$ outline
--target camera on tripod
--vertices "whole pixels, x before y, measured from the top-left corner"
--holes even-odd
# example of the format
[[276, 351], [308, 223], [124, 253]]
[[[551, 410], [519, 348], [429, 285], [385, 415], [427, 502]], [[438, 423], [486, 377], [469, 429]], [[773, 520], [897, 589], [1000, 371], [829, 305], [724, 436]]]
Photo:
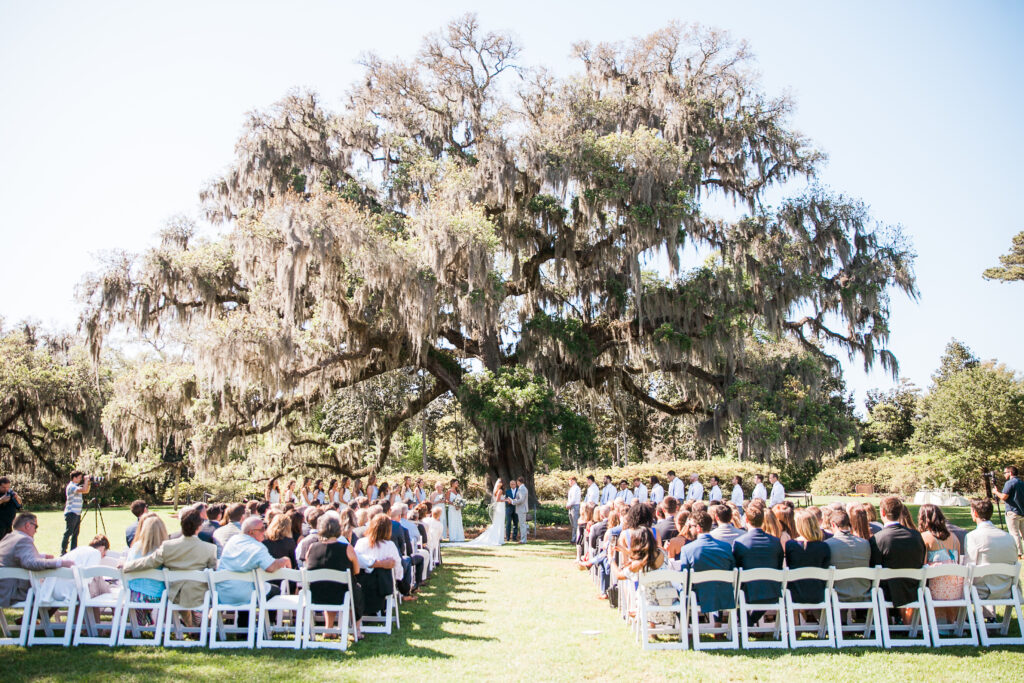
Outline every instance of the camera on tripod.
[[985, 487], [986, 495], [986, 499], [993, 499], [992, 491], [994, 484], [994, 479], [995, 475], [994, 471], [989, 471], [987, 472], [983, 472], [982, 475]]

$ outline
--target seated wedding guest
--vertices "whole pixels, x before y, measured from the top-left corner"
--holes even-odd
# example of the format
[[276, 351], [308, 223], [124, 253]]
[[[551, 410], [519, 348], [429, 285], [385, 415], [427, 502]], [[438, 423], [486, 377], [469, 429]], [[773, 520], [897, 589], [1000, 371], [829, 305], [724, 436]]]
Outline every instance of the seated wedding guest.
[[[695, 533], [695, 539], [683, 548], [681, 558], [682, 568], [696, 571], [717, 570], [733, 570], [736, 566], [733, 550], [727, 542], [713, 537], [710, 532], [712, 523], [711, 517], [706, 511], [698, 510], [691, 515], [688, 524]], [[693, 587], [701, 612], [709, 613], [736, 607], [735, 598], [731, 584], [720, 582], [704, 582]]]
[[[733, 542], [733, 554], [737, 568], [746, 569], [768, 568], [779, 569], [783, 568], [784, 554], [783, 546], [778, 538], [766, 532], [763, 528], [769, 508], [765, 505], [757, 504], [751, 501], [745, 513], [748, 531]], [[742, 587], [748, 603], [770, 603], [778, 601], [781, 595], [781, 583], [774, 581], [749, 581]], [[751, 623], [756, 623], [764, 614], [754, 612], [750, 614]]]
[[305, 558], [309, 547], [314, 543], [320, 541], [316, 531], [319, 520], [325, 513], [317, 507], [307, 507], [304, 516], [304, 523], [314, 530], [312, 533], [307, 534], [301, 538], [296, 546], [295, 552], [296, 566], [300, 568], [304, 566]]
[[742, 536], [743, 532], [738, 529], [733, 523], [733, 508], [727, 505], [719, 505], [713, 507], [713, 516], [717, 522], [717, 526], [711, 531], [711, 536], [717, 540], [723, 541], [729, 544], [731, 550], [733, 544], [738, 537]]
[[[970, 563], [978, 566], [999, 563], [1014, 564], [1017, 560], [1015, 541], [1010, 534], [996, 527], [991, 521], [993, 510], [992, 500], [987, 499], [976, 499], [971, 501], [971, 515], [977, 528], [966, 535], [965, 553]], [[975, 579], [973, 583], [982, 599], [996, 599], [1009, 597], [1013, 577], [994, 575]]]
[[[881, 512], [884, 527], [870, 538], [871, 550], [870, 566], [899, 569], [908, 568], [919, 569], [925, 564], [926, 554], [924, 542], [917, 530], [905, 527], [899, 523], [904, 506], [898, 497], [890, 496], [882, 499]], [[916, 600], [918, 583], [915, 579], [889, 579], [881, 583], [883, 594], [896, 608]], [[908, 615], [904, 614], [905, 622]]]
[[[924, 504], [918, 510], [918, 528], [926, 547], [928, 565], [955, 564], [960, 563], [961, 549], [959, 541], [948, 529], [945, 516], [940, 508], [931, 504]], [[943, 576], [928, 579], [928, 587], [932, 597], [937, 600], [963, 599], [963, 578], [953, 576]], [[957, 607], [936, 608], [936, 616], [948, 622], [955, 622], [960, 611]]]
[[[264, 543], [266, 530], [265, 523], [260, 516], [252, 516], [243, 521], [241, 532], [232, 537], [225, 546], [217, 566], [218, 570], [238, 572], [251, 572], [258, 568], [271, 574], [281, 568], [290, 568], [294, 565], [288, 557], [273, 558]], [[222, 604], [238, 605], [247, 603], [252, 595], [253, 585], [245, 581], [228, 580], [217, 584], [217, 593]], [[280, 593], [279, 582], [269, 582], [266, 591], [266, 597], [274, 597]], [[248, 626], [248, 613], [238, 613], [239, 626]]]
[[[651, 528], [641, 527], [632, 534], [630, 548], [620, 548], [623, 558], [621, 565], [613, 559], [611, 564], [612, 574], [614, 578], [633, 582], [634, 587], [639, 588], [638, 582], [641, 574], [659, 569], [665, 566], [665, 554], [655, 541]], [[666, 581], [646, 584], [641, 588], [648, 603], [667, 606], [678, 603], [678, 593], [672, 586], [671, 582]], [[676, 622], [676, 616], [669, 612], [655, 612], [649, 618], [649, 623], [656, 627], [663, 626], [673, 626]]]
[[[814, 514], [816, 518], [823, 535], [823, 540], [827, 540], [832, 535], [829, 529], [829, 525], [826, 523], [825, 512], [817, 506], [808, 506], [806, 509]], [[788, 504], [791, 501], [787, 501]]]
[[220, 528], [222, 519], [226, 508], [225, 504], [216, 504], [208, 507], [206, 511], [207, 517], [200, 529], [198, 535], [202, 540], [213, 543], [217, 543], [215, 536], [216, 530]]
[[788, 501], [771, 506], [773, 514], [784, 532], [784, 537], [780, 535], [784, 548], [786, 542], [797, 537], [799, 534], [796, 529], [795, 524], [794, 511], [791, 505], [787, 505]]
[[266, 529], [264, 538], [262, 542], [273, 559], [288, 558], [289, 562], [289, 568], [295, 566], [295, 553], [297, 545], [296, 541], [292, 535], [292, 522], [288, 515], [282, 513], [275, 516]]
[[860, 505], [850, 505], [848, 517], [851, 525], [851, 532], [856, 536], [865, 540], [869, 540], [872, 537], [873, 533], [869, 524], [867, 513]]
[[297, 543], [307, 532], [305, 526], [305, 520], [304, 515], [296, 510], [292, 510], [282, 514], [289, 520], [290, 524], [292, 537]]
[[685, 509], [680, 509], [677, 513], [675, 519], [675, 525], [677, 533], [667, 542], [663, 544], [664, 549], [669, 557], [676, 560], [680, 559], [683, 547], [695, 538], [689, 525], [690, 512]]
[[[382, 512], [372, 518], [365, 534], [357, 543], [355, 549], [360, 565], [365, 571], [357, 575], [363, 595], [365, 615], [379, 615], [386, 607], [386, 599], [393, 594], [396, 583], [402, 580], [404, 571], [400, 555], [396, 546], [391, 539], [393, 525], [389, 517]], [[405, 599], [415, 599], [414, 595]]]
[[906, 528], [918, 530], [916, 523], [912, 517], [908, 508], [904, 505], [902, 508], [899, 523]]
[[[829, 568], [831, 561], [830, 547], [825, 543], [816, 515], [808, 509], [797, 510], [795, 517], [796, 537], [784, 546], [786, 566], [791, 569], [807, 567]], [[788, 584], [794, 601], [798, 603], [818, 603], [824, 600], [825, 581], [813, 579], [797, 580]]]
[[860, 504], [866, 514], [872, 534], [878, 533], [884, 525], [880, 522], [874, 505], [865, 502]]
[[148, 506], [145, 500], [139, 499], [132, 502], [130, 506], [130, 510], [136, 519], [126, 530], [126, 543], [127, 547], [131, 547], [141, 519], [148, 511]]
[[785, 528], [774, 513], [772, 507], [766, 505], [762, 507], [764, 522], [763, 527], [764, 531], [778, 539], [783, 547], [792, 537]]
[[593, 521], [595, 511], [597, 506], [593, 502], [588, 502], [582, 506], [580, 516], [578, 522], [578, 527], [574, 537], [576, 539], [577, 555], [577, 560], [582, 559], [585, 553], [586, 547], [586, 535], [589, 531], [589, 527]]
[[239, 503], [235, 503], [228, 506], [225, 513], [227, 518], [227, 522], [219, 527], [214, 533], [214, 539], [222, 550], [230, 538], [237, 534], [241, 533], [241, 525], [246, 513], [245, 505]]
[[382, 506], [391, 520], [392, 529], [391, 540], [398, 549], [403, 567], [402, 577], [398, 579], [399, 590], [406, 599], [411, 599], [415, 597], [413, 593], [416, 587], [416, 577], [419, 572], [418, 564], [422, 562], [422, 558], [415, 554], [409, 533], [400, 521], [402, 515], [400, 511], [404, 507], [402, 503], [396, 502], [393, 507], [389, 501], [383, 501]]
[[[306, 570], [331, 569], [342, 571], [351, 571], [354, 584], [360, 571], [359, 564], [355, 549], [352, 545], [339, 541], [342, 537], [342, 526], [339, 520], [332, 515], [324, 515], [317, 521], [316, 536], [320, 539], [311, 545], [306, 556]], [[317, 581], [310, 585], [313, 604], [342, 605], [348, 588], [336, 582]], [[363, 616], [362, 592], [356, 588], [353, 598], [357, 623]], [[326, 622], [327, 628], [333, 628], [336, 614], [327, 612]]]
[[[36, 548], [34, 538], [38, 529], [38, 521], [35, 514], [21, 511], [14, 520], [12, 532], [0, 539], [0, 567], [18, 568], [36, 571], [61, 567], [70, 567], [74, 564], [72, 559], [56, 559], [49, 555], [40, 554]], [[0, 607], [9, 606], [25, 599], [30, 585], [29, 580], [13, 579], [1, 579], [0, 584]]]
[[[181, 536], [164, 541], [156, 551], [143, 557], [126, 561], [122, 569], [126, 573], [163, 567], [172, 570], [193, 570], [212, 569], [217, 566], [217, 549], [214, 545], [201, 541], [196, 534], [202, 521], [199, 511], [193, 508], [182, 511], [179, 517]], [[183, 607], [197, 607], [202, 605], [208, 587], [204, 582], [194, 581], [179, 581], [171, 584], [168, 589], [168, 600]], [[191, 625], [191, 612], [184, 612], [186, 624]]]
[[430, 548], [436, 547], [437, 565], [442, 565], [440, 542], [443, 537], [443, 530], [444, 526], [442, 520], [444, 509], [443, 505], [438, 505], [434, 506], [425, 506], [424, 515], [421, 520], [426, 528]]
[[[125, 557], [125, 563], [135, 560], [145, 558], [155, 552], [169, 537], [164, 523], [156, 513], [148, 513], [142, 517], [132, 545], [128, 550]], [[127, 582], [130, 593], [131, 602], [159, 603], [165, 588], [164, 582], [156, 579], [134, 579]], [[138, 621], [144, 625], [151, 625], [153, 613], [148, 610], [137, 610], [136, 615]]]
[[[869, 567], [871, 550], [869, 541], [852, 533], [850, 517], [842, 508], [830, 510], [829, 517], [833, 531], [833, 536], [825, 541], [829, 548], [832, 566], [840, 569]], [[871, 581], [866, 579], [848, 579], [835, 582], [834, 589], [840, 600], [848, 602], [865, 600], [871, 588]], [[866, 528], [866, 517], [861, 512]]]
[[590, 530], [590, 546], [596, 553], [608, 527], [608, 517], [611, 511], [608, 506], [598, 506], [595, 510], [595, 518]]
[[677, 499], [671, 496], [667, 496], [662, 500], [657, 509], [656, 514], [659, 520], [655, 526], [655, 533], [658, 543], [662, 545], [673, 538], [679, 532], [675, 524], [675, 518], [679, 508], [679, 504]]

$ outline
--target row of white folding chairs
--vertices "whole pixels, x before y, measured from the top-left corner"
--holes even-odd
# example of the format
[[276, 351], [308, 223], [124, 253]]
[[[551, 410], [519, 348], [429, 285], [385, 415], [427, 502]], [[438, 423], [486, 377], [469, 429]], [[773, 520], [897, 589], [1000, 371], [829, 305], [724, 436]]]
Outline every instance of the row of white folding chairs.
[[[64, 645], [99, 644], [103, 645], [232, 648], [274, 647], [347, 649], [349, 633], [356, 630], [351, 572], [326, 569], [239, 572], [209, 570], [177, 571], [164, 569], [125, 573], [108, 566], [64, 568], [39, 571], [0, 567], [0, 579], [28, 580], [30, 586], [26, 598], [8, 609], [22, 611], [21, 625], [10, 623], [0, 610], [0, 645], [22, 645], [55, 644]], [[193, 581], [207, 586], [201, 605], [184, 607], [169, 600], [167, 591], [172, 582]], [[391, 633], [393, 615], [397, 626], [399, 598], [394, 594], [387, 599], [387, 614], [380, 617], [364, 616], [363, 632]], [[310, 585], [319, 581], [339, 583], [347, 588], [342, 605], [314, 603]], [[146, 578], [164, 585], [161, 597], [157, 602], [133, 601], [127, 582]], [[219, 587], [224, 581], [239, 581], [253, 588], [248, 603], [232, 605], [223, 601]], [[267, 598], [265, 587], [270, 581], [294, 582], [300, 590]], [[119, 581], [119, 586], [112, 592], [91, 596], [90, 583], [95, 579]], [[44, 591], [44, 581], [51, 579], [73, 582], [74, 591]], [[335, 615], [335, 626], [326, 628], [326, 614]], [[96, 617], [109, 609], [110, 622]], [[242, 627], [238, 616], [247, 614], [248, 624]], [[199, 624], [190, 624], [194, 612], [199, 614]], [[278, 613], [275, 621], [268, 618], [271, 611]], [[274, 638], [284, 633], [291, 637], [284, 639]], [[316, 616], [322, 616], [323, 626]]]
[[[873, 646], [878, 647], [976, 645], [1024, 645], [1024, 612], [1017, 564], [937, 565], [914, 569], [856, 568], [846, 569], [820, 568], [695, 571], [658, 570], [641, 574], [637, 585], [627, 581], [620, 585], [624, 613], [644, 649], [687, 649], [688, 635], [694, 649], [734, 649]], [[706, 582], [729, 583], [737, 607], [719, 612], [704, 623], [694, 588]], [[880, 582], [895, 579], [917, 581], [916, 600], [897, 608], [885, 598]], [[788, 585], [807, 578], [825, 583], [824, 600], [819, 603], [797, 603]], [[780, 584], [780, 599], [770, 603], [749, 603], [743, 587], [753, 581], [771, 581]], [[933, 595], [926, 582], [941, 577], [956, 577], [963, 581], [963, 592], [955, 599], [938, 599]], [[653, 604], [645, 600], [644, 587], [668, 582], [678, 589], [678, 601], [673, 605]], [[1003, 597], [981, 597], [974, 580], [1002, 576], [1010, 586]], [[870, 586], [859, 601], [841, 601], [834, 587], [837, 582], [854, 580]], [[907, 608], [915, 610], [910, 623], [889, 624], [890, 613]], [[651, 619], [661, 613], [675, 616], [672, 625], [652, 626]], [[944, 608], [956, 609], [957, 616], [950, 624], [939, 619], [937, 610]], [[752, 612], [776, 614], [774, 621], [766, 624], [749, 619]], [[1002, 621], [988, 622], [984, 610], [995, 611], [1004, 608]], [[800, 612], [818, 612], [817, 622], [800, 620]], [[673, 641], [651, 641], [652, 636], [672, 636]], [[723, 640], [703, 641], [702, 636], [727, 636]], [[854, 610], [864, 613], [863, 621], [853, 620]], [[1017, 622], [1018, 635], [1010, 635], [1010, 625]], [[809, 632], [816, 634], [812, 639], [799, 637]], [[753, 638], [757, 635], [771, 636], [762, 640]]]

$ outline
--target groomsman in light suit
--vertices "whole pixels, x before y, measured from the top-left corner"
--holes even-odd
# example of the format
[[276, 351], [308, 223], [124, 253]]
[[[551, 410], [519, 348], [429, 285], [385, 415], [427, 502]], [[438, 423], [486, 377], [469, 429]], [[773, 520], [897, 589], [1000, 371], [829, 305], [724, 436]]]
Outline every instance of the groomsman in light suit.
[[528, 490], [525, 484], [525, 478], [519, 477], [514, 499], [515, 512], [517, 519], [517, 525], [519, 529], [520, 544], [526, 543], [528, 531], [527, 515], [528, 511]]
[[571, 477], [570, 482], [570, 487], [567, 496], [566, 508], [569, 514], [571, 531], [571, 541], [575, 544], [577, 540], [579, 515], [580, 511], [581, 495], [581, 490], [577, 483], [576, 477]]
[[665, 496], [664, 488], [657, 476], [652, 475], [650, 481], [651, 485], [650, 490], [650, 500], [656, 504], [660, 504]]
[[648, 501], [648, 490], [639, 477], [635, 477], [633, 482], [634, 486], [634, 496], [639, 502], [643, 503]]
[[604, 505], [610, 504], [615, 498], [617, 494], [617, 490], [612, 482], [612, 478], [607, 475], [604, 478], [604, 487], [601, 493], [601, 504]]
[[596, 505], [600, 505], [600, 490], [593, 475], [588, 475], [587, 479], [588, 485], [585, 501], [585, 503], [593, 503]]
[[685, 484], [681, 479], [677, 477], [675, 471], [670, 470], [667, 475], [669, 480], [668, 495], [681, 502], [686, 500], [686, 495]]

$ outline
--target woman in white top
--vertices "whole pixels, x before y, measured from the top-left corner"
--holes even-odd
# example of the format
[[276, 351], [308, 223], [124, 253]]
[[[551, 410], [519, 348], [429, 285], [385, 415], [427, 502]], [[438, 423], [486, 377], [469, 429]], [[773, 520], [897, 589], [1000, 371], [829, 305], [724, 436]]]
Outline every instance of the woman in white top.
[[299, 491], [299, 504], [302, 506], [309, 506], [313, 504], [314, 498], [314, 494], [311, 486], [312, 478], [308, 477], [304, 477], [302, 486]]
[[432, 510], [440, 509], [441, 514], [439, 518], [441, 525], [441, 538], [448, 538], [447, 514], [445, 514], [445, 502], [446, 498], [442, 481], [435, 484], [434, 491], [429, 500]]
[[291, 479], [282, 495], [282, 503], [290, 503], [297, 504], [297, 500], [296, 489], [297, 483], [295, 479]]
[[465, 540], [461, 510], [454, 506], [453, 502], [460, 494], [457, 480], [452, 479], [450, 483], [450, 487], [446, 495], [448, 526], [448, 534], [450, 542], [464, 542]]
[[360, 478], [353, 479], [352, 494], [352, 500], [356, 500], [361, 497], [365, 496], [366, 494], [363, 488], [362, 482]]
[[281, 494], [278, 481], [278, 477], [272, 477], [267, 485], [265, 499], [272, 504], [278, 504], [281, 500]]
[[366, 494], [370, 502], [372, 502], [376, 500], [378, 496], [378, 492], [377, 479], [375, 474], [371, 474], [368, 479], [367, 484]]
[[324, 487], [324, 483], [322, 479], [317, 479], [313, 488], [313, 503], [321, 505], [325, 504], [327, 501], [327, 495]]
[[337, 479], [331, 479], [328, 485], [327, 494], [327, 501], [331, 504], [340, 504], [340, 491]]
[[[380, 513], [370, 521], [365, 535], [356, 542], [355, 549], [361, 567], [374, 572], [391, 569], [394, 582], [400, 582], [404, 576], [401, 557], [395, 544], [391, 540], [391, 521], [387, 514]], [[387, 596], [375, 593], [376, 583], [368, 580], [360, 583], [364, 588], [364, 596], [368, 614], [376, 613]], [[413, 599], [413, 595], [405, 599]]]
[[352, 493], [350, 489], [350, 478], [346, 476], [343, 476], [341, 481], [340, 496], [342, 502], [347, 503], [351, 502], [352, 498]]
[[502, 481], [499, 477], [492, 492], [491, 517], [491, 524], [476, 538], [471, 541], [468, 545], [481, 546], [502, 546], [505, 529], [505, 507], [506, 497]]

